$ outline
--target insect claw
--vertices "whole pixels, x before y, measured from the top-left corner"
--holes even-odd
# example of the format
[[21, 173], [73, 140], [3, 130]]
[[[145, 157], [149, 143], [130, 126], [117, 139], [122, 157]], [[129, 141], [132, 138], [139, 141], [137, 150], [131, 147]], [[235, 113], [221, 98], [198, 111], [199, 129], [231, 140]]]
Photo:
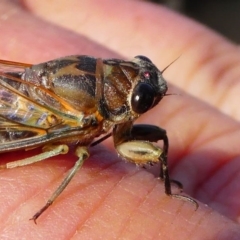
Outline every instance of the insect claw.
[[37, 221], [36, 221], [38, 217], [36, 218], [35, 219], [35, 214], [33, 217], [28, 220], [33, 221], [34, 221], [34, 222], [37, 226]]
[[197, 201], [190, 197], [184, 195], [174, 194], [169, 195], [174, 198], [176, 198], [182, 200], [187, 201], [195, 205], [195, 212], [199, 207], [199, 205]]
[[183, 190], [183, 184], [180, 182], [176, 180], [172, 179], [170, 179], [170, 182], [175, 185], [176, 185], [176, 186], [179, 190], [181, 193]]
[[36, 221], [42, 213], [52, 204], [52, 201], [48, 201], [45, 205], [46, 206], [42, 207], [36, 214], [35, 213], [33, 217], [28, 220], [33, 220], [36, 225], [38, 223]]

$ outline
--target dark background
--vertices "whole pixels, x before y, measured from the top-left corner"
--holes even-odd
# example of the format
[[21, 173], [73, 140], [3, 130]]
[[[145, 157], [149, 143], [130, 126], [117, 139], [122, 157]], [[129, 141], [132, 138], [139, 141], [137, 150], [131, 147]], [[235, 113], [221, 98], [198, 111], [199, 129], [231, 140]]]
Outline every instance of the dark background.
[[151, 2], [160, 3], [172, 9], [190, 17], [206, 25], [220, 33], [236, 43], [240, 43], [240, 0], [153, 0]]

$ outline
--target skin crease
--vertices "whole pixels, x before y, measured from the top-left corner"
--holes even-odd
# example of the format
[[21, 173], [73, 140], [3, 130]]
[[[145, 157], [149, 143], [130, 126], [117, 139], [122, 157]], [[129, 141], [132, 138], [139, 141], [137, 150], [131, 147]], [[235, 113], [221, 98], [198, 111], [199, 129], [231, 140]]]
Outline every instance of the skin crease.
[[[170, 84], [169, 93], [180, 94], [165, 98], [152, 110], [141, 117], [138, 122], [155, 124], [167, 129], [170, 142], [169, 164], [171, 177], [182, 182], [186, 193], [204, 203], [195, 212], [193, 204], [168, 197], [164, 193], [163, 184], [147, 171], [120, 160], [112, 149], [111, 139], [91, 150], [91, 156], [67, 188], [57, 200], [38, 220], [37, 225], [28, 220], [45, 202], [61, 181], [64, 175], [76, 159], [73, 152], [29, 166], [0, 171], [0, 239], [221, 239], [240, 239], [240, 231], [238, 223], [240, 206], [239, 201], [240, 186], [239, 142], [240, 130], [238, 120], [240, 113], [236, 106], [238, 91], [236, 80], [240, 73], [236, 66], [239, 61], [238, 47], [200, 25], [160, 7], [143, 2], [122, 0], [117, 7], [109, 0], [102, 1], [101, 5], [94, 1], [50, 1], [10, 1], [1, 0], [0, 25], [2, 34], [0, 40], [0, 55], [2, 59], [34, 63], [40, 62], [71, 54], [86, 54], [101, 57], [125, 57], [130, 59], [139, 54], [148, 56], [161, 70], [177, 57], [182, 56], [163, 74]], [[2, 163], [30, 156], [41, 151], [37, 150], [6, 153], [0, 155]]]

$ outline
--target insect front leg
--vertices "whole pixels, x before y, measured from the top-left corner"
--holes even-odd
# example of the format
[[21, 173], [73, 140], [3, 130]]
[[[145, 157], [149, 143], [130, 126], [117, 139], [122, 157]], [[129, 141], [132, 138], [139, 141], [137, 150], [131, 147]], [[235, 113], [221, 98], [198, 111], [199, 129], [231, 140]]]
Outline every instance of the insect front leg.
[[71, 168], [62, 182], [55, 191], [52, 195], [48, 200], [44, 206], [29, 220], [33, 220], [36, 224], [36, 221], [41, 214], [49, 207], [62, 192], [67, 186], [71, 180], [77, 172], [81, 167], [86, 159], [89, 157], [89, 153], [87, 147], [81, 146], [79, 146], [76, 150], [76, 154], [78, 157], [78, 159], [73, 167]]
[[[167, 162], [168, 146], [169, 145], [167, 136], [166, 131], [156, 126], [150, 125], [131, 125], [131, 123], [116, 125], [113, 133], [115, 146], [119, 154], [131, 162], [141, 165], [148, 164], [152, 164], [160, 162], [160, 178], [163, 179], [165, 186], [165, 191], [168, 196], [172, 194]], [[160, 148], [152, 144], [152, 142], [156, 142], [163, 139], [163, 149]]]
[[170, 179], [169, 175], [167, 157], [168, 159], [168, 153], [169, 143], [167, 135], [165, 130], [153, 125], [134, 125], [131, 132], [132, 136], [137, 140], [145, 140], [152, 142], [156, 142], [160, 140], [164, 141], [163, 142], [163, 147], [162, 152], [158, 159], [160, 163], [160, 170], [159, 177], [164, 181], [165, 189], [165, 193], [168, 195], [172, 195]]
[[171, 195], [171, 187], [170, 183], [174, 183], [182, 192], [183, 186], [179, 181], [175, 180], [169, 178], [168, 165], [168, 160], [167, 162], [168, 157], [168, 153], [169, 143], [167, 135], [166, 130], [163, 129], [159, 127], [152, 125], [144, 124], [140, 124], [138, 125], [133, 125], [131, 132], [132, 137], [136, 140], [153, 142], [157, 142], [160, 140], [164, 141], [163, 142], [163, 147], [162, 152], [160, 156], [160, 159], [158, 159], [160, 163], [160, 170], [159, 177], [164, 181], [165, 185], [165, 191], [167, 195]]
[[[160, 162], [160, 178], [163, 179], [165, 188], [165, 193], [170, 196], [192, 202], [196, 206], [196, 210], [198, 207], [198, 203], [193, 199], [189, 197], [177, 194], [173, 194], [171, 188], [171, 182], [173, 182], [181, 188], [183, 186], [177, 181], [171, 181], [169, 177], [167, 157], [169, 144], [167, 135], [165, 130], [153, 125], [132, 125], [132, 122], [127, 122], [129, 123], [120, 124], [114, 127], [113, 134], [115, 147], [121, 156], [129, 161], [139, 165], [146, 164], [151, 164], [155, 163]], [[156, 142], [160, 140], [164, 141], [163, 142], [163, 149], [160, 148], [152, 144], [152, 142]]]

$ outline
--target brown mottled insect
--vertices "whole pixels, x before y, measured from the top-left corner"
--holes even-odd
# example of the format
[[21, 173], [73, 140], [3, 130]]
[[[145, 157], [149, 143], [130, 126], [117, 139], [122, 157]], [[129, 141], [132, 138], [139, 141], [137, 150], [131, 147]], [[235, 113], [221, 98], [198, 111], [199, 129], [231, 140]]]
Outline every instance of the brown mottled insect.
[[[31, 219], [35, 221], [54, 201], [65, 188], [89, 155], [88, 148], [99, 143], [112, 135], [117, 152], [128, 161], [141, 165], [160, 162], [160, 178], [164, 180], [166, 194], [193, 202], [198, 206], [194, 200], [182, 195], [172, 194], [167, 162], [168, 142], [166, 131], [156, 126], [146, 125], [132, 125], [139, 116], [155, 106], [167, 93], [167, 82], [163, 79], [162, 74], [150, 60], [143, 56], [137, 56], [131, 61], [125, 61], [117, 59], [104, 59], [87, 56], [70, 56], [35, 65], [0, 60], [0, 152], [7, 152], [22, 149], [30, 149], [43, 146], [43, 153], [32, 157], [8, 163], [0, 166], [2, 168], [12, 168], [26, 165], [68, 152], [68, 144], [75, 144], [78, 159], [61, 184], [52, 195], [43, 208], [38, 211]], [[151, 143], [163, 140], [163, 150]], [[102, 138], [94, 142], [94, 139], [103, 134]]]

